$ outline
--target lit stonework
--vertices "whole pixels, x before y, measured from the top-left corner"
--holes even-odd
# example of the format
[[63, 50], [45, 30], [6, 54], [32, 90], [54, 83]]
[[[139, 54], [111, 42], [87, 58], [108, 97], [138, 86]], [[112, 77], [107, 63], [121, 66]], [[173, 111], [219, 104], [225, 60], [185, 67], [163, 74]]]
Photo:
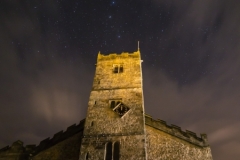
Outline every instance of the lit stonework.
[[[90, 159], [121, 159], [146, 160], [146, 143], [143, 100], [142, 85], [141, 61], [140, 52], [138, 51], [133, 53], [112, 54], [106, 55], [98, 54], [96, 69], [93, 85], [89, 100], [88, 109], [81, 147], [80, 160]], [[119, 148], [118, 147], [117, 152], [114, 148], [115, 143], [117, 143]], [[108, 157], [108, 153], [112, 155], [111, 158]], [[109, 142], [112, 147], [108, 147]], [[136, 150], [139, 153], [136, 155]]]

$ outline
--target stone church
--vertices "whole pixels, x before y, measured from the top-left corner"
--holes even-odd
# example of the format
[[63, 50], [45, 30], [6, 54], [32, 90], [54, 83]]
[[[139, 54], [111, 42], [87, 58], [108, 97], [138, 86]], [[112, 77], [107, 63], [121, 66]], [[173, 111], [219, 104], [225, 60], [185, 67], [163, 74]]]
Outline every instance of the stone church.
[[106, 55], [98, 53], [96, 69], [93, 85], [88, 104], [86, 119], [81, 120], [79, 124], [68, 127], [66, 131], [60, 131], [50, 138], [45, 139], [38, 145], [28, 145], [24, 146], [22, 141], [18, 140], [11, 145], [0, 149], [0, 160], [212, 160], [211, 150], [208, 143], [206, 134], [201, 134], [200, 138], [194, 132], [188, 131], [182, 131], [181, 128], [175, 125], [169, 125], [164, 121], [159, 119], [155, 120], [144, 112], [144, 98], [142, 84], [142, 71], [140, 50], [132, 53], [124, 52], [120, 54], [112, 54]]

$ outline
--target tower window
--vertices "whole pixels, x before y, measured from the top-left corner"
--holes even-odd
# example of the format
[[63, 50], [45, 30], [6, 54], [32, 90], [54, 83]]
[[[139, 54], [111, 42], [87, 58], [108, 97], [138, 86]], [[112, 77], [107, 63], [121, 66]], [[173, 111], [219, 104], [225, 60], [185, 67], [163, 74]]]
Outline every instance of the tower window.
[[123, 65], [121, 64], [114, 64], [113, 67], [113, 73], [122, 73], [123, 71]]
[[122, 73], [123, 71], [123, 65], [120, 65], [119, 68], [119, 73]]
[[115, 106], [115, 101], [111, 101], [110, 105], [110, 109], [111, 107], [113, 109]]
[[120, 143], [119, 142], [115, 142], [114, 144], [113, 153], [113, 160], [119, 160], [119, 159], [120, 155], [119, 157], [120, 153], [119, 155], [120, 149]]
[[116, 107], [119, 103], [120, 105], [120, 101], [116, 101]]
[[112, 142], [108, 142], [106, 145], [106, 149], [105, 160], [112, 160]]
[[118, 66], [116, 64], [113, 68], [113, 73], [118, 73]]
[[106, 145], [106, 149], [105, 160], [119, 160], [120, 158], [120, 144], [119, 142], [111, 143], [113, 142], [108, 142]]
[[85, 160], [88, 160], [89, 158], [89, 153], [86, 153]]
[[121, 100], [117, 99], [119, 100], [110, 100], [110, 108], [113, 109], [119, 104], [121, 103]]

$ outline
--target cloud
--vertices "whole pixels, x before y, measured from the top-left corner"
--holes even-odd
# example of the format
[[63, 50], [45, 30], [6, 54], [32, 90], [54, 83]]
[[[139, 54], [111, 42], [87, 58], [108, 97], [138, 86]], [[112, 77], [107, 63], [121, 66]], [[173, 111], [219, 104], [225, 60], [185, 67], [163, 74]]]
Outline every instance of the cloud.
[[[80, 45], [79, 41], [71, 39], [71, 45], [70, 49], [63, 50], [65, 41], [59, 40], [69, 36], [62, 25], [56, 25], [57, 20], [62, 18], [57, 2], [51, 1], [43, 1], [41, 6], [33, 2], [21, 4], [17, 1], [5, 1], [3, 5], [8, 6], [9, 10], [2, 8], [1, 13], [1, 20], [4, 25], [0, 25], [0, 78], [0, 102], [1, 106], [0, 119], [0, 131], [4, 137], [0, 139], [0, 147], [18, 139], [24, 140], [25, 144], [32, 143], [37, 143], [41, 140], [61, 130], [85, 117], [89, 95], [93, 79], [96, 56], [98, 54], [87, 54], [94, 50], [92, 41], [96, 41], [97, 45], [101, 46], [98, 37], [108, 42], [104, 45], [105, 50], [120, 50], [119, 47], [130, 45], [125, 39], [133, 40], [140, 38], [143, 62], [143, 74], [145, 105], [146, 112], [151, 114], [154, 118], [159, 118], [180, 126], [184, 129], [192, 130], [198, 134], [204, 132], [208, 134], [210, 144], [212, 148], [214, 159], [237, 159], [240, 140], [238, 136], [240, 131], [238, 127], [240, 106], [239, 96], [240, 44], [240, 32], [239, 1], [208, 0], [194, 1], [190, 0], [184, 1], [175, 0], [171, 1], [156, 0], [148, 3], [155, 3], [152, 8], [145, 11], [144, 7], [136, 14], [142, 18], [139, 22], [137, 17], [132, 22], [132, 17], [126, 14], [129, 23], [134, 23], [133, 28], [129, 25], [123, 26], [126, 19], [120, 17], [116, 24], [123, 27], [122, 31], [126, 32], [121, 42], [114, 47], [110, 46], [109, 40], [114, 39], [110, 33], [98, 36], [97, 29], [106, 29], [102, 26], [93, 31], [96, 36], [91, 33], [90, 41], [87, 37], [92, 28], [89, 26], [87, 31], [83, 33], [70, 32], [82, 41], [85, 41], [84, 45]], [[133, 36], [133, 32], [138, 29], [139, 36]], [[94, 24], [92, 19], [87, 19], [88, 24]], [[79, 27], [84, 27], [83, 22]], [[109, 25], [115, 26], [108, 21]], [[100, 17], [99, 23], [103, 21]], [[105, 12], [100, 13], [105, 16]]]
[[[237, 159], [239, 156], [240, 140], [238, 136], [240, 131], [239, 126], [239, 110], [240, 103], [239, 98], [240, 64], [239, 46], [240, 38], [239, 30], [240, 24], [239, 18], [238, 1], [227, 2], [225, 1], [207, 1], [188, 1], [189, 3], [185, 5], [182, 1], [172, 1], [166, 2], [168, 7], [166, 11], [172, 7], [176, 9], [174, 13], [177, 19], [172, 18], [169, 25], [173, 28], [164, 34], [164, 38], [166, 42], [160, 40], [158, 46], [161, 51], [161, 59], [159, 64], [155, 64], [155, 67], [149, 67], [148, 63], [144, 69], [144, 90], [146, 111], [155, 117], [180, 126], [184, 129], [192, 130], [198, 134], [204, 132], [208, 134], [209, 141], [212, 151], [214, 159]], [[162, 1], [153, 1], [158, 5], [166, 3]], [[182, 74], [184, 70], [187, 74]], [[160, 49], [164, 46], [165, 50]]]
[[[0, 117], [5, 121], [1, 121], [1, 132], [4, 136], [4, 141], [2, 138], [0, 144], [5, 145], [15, 140], [19, 139], [23, 140], [25, 144], [32, 143], [37, 143], [41, 140], [52, 135], [60, 130], [64, 130], [73, 123], [77, 123], [85, 117], [86, 113], [88, 97], [91, 89], [92, 76], [86, 65], [70, 64], [67, 61], [64, 65], [64, 60], [56, 56], [52, 61], [51, 64], [47, 69], [39, 70], [35, 63], [30, 63], [24, 67], [29, 67], [31, 72], [35, 72], [35, 74], [26, 73], [26, 69], [21, 69], [21, 64], [18, 68], [19, 62], [15, 53], [16, 52], [11, 52], [12, 56], [9, 57], [13, 60], [8, 60], [6, 64], [3, 59], [3, 61], [5, 68], [10, 68], [7, 70], [3, 69], [1, 73], [1, 77], [5, 77], [1, 81], [1, 97], [0, 101], [1, 105]], [[42, 60], [36, 58], [35, 61], [37, 63]], [[29, 134], [33, 136], [27, 138]], [[43, 65], [46, 65], [43, 60]]]
[[[0, 84], [0, 102], [1, 106], [0, 117], [0, 130], [2, 137], [0, 140], [0, 148], [18, 139], [22, 140], [26, 144], [39, 143], [40, 140], [52, 135], [60, 130], [64, 130], [73, 123], [77, 123], [85, 117], [89, 93], [91, 89], [92, 71], [95, 63], [83, 64], [84, 58], [78, 55], [73, 58], [66, 56], [61, 56], [61, 54], [57, 53], [56, 48], [60, 46], [54, 42], [54, 38], [51, 34], [46, 36], [44, 32], [44, 26], [37, 20], [42, 13], [38, 13], [31, 5], [19, 3], [15, 0], [10, 2], [4, 2], [8, 10], [1, 10], [1, 20], [4, 25], [0, 26], [0, 32], [1, 36], [0, 43]], [[54, 17], [56, 10], [49, 0], [48, 2], [42, 2], [40, 11], [47, 15], [51, 11], [50, 19]], [[48, 31], [53, 31], [51, 26]], [[48, 8], [46, 12], [43, 8]], [[76, 52], [72, 50], [68, 52]], [[50, 9], [47, 7], [53, 7]]]
[[[238, 106], [240, 106], [238, 87], [240, 87], [238, 83], [239, 79], [237, 72], [232, 72], [236, 81], [232, 81], [227, 75], [229, 74], [228, 68], [219, 72], [223, 74], [206, 76], [194, 83], [188, 84], [190, 85], [179, 86], [177, 82], [173, 80], [165, 74], [161, 72], [156, 75], [157, 70], [145, 70], [144, 77], [144, 86], [145, 108], [146, 112], [153, 116], [155, 119], [160, 118], [158, 119], [166, 120], [168, 124], [175, 124], [185, 129], [193, 131], [197, 133], [207, 133], [208, 135], [209, 143], [212, 149], [214, 158], [219, 159], [225, 159], [218, 154], [223, 150], [221, 146], [228, 145], [232, 147], [226, 148], [224, 146], [225, 152], [227, 152], [233, 148], [233, 151], [240, 147], [239, 131], [240, 133], [239, 122], [239, 114], [240, 110]], [[237, 157], [237, 152], [226, 153], [227, 155]]]
[[220, 128], [214, 131], [210, 134], [209, 135], [211, 138], [211, 143], [214, 144], [221, 144], [224, 140], [226, 144], [227, 142], [228, 144], [229, 139], [233, 138], [233, 137], [237, 138], [240, 132], [240, 130], [238, 126], [239, 126], [239, 123], [235, 124], [234, 126], [234, 124], [226, 126], [222, 128]]

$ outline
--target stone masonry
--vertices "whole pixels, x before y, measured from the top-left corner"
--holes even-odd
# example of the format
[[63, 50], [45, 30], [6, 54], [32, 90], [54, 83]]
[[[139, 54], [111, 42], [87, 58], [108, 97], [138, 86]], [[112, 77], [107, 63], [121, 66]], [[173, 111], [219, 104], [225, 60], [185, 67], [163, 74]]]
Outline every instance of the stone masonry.
[[[104, 55], [99, 53], [96, 66], [96, 71], [92, 90], [90, 95], [86, 120], [85, 124], [80, 156], [81, 160], [89, 159], [93, 160], [100, 159], [102, 160], [107, 159], [107, 150], [106, 146], [109, 142], [114, 144], [115, 142], [119, 142], [119, 150], [116, 154], [121, 156], [114, 158], [114, 148], [112, 148], [112, 158], [117, 159], [126, 160], [124, 159], [145, 160], [146, 158], [146, 141], [143, 100], [141, 66], [141, 61], [140, 52], [139, 51], [132, 53], [128, 53]], [[118, 113], [117, 109], [117, 103], [121, 104], [123, 109], [127, 113]], [[121, 112], [121, 108], [118, 109]]]

